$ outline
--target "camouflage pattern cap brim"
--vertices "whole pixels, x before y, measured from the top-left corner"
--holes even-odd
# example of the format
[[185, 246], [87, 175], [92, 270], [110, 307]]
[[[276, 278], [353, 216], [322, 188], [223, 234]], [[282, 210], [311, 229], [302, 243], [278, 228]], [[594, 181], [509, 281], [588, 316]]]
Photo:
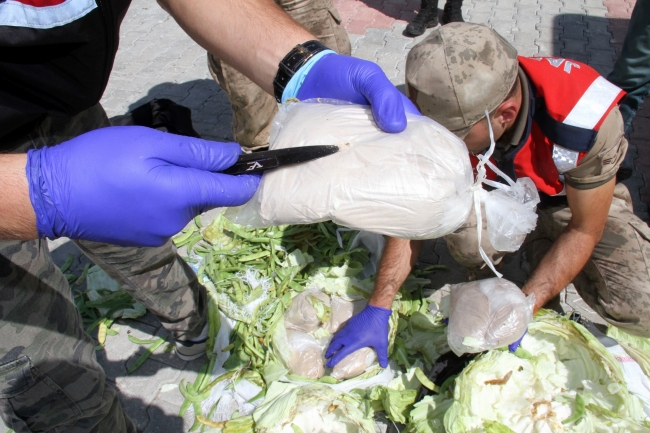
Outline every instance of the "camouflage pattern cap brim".
[[485, 110], [492, 111], [501, 104], [514, 84], [517, 77], [518, 65], [516, 49], [494, 31], [484, 26], [470, 23], [452, 23], [435, 30], [409, 52], [406, 65], [406, 78], [409, 96], [418, 106], [422, 114], [435, 120], [460, 136], [466, 135], [470, 127], [485, 117]]

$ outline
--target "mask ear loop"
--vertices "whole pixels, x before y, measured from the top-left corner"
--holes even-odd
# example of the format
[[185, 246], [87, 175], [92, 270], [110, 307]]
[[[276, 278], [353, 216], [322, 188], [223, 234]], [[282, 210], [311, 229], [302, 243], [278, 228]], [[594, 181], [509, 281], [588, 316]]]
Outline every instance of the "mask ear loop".
[[482, 183], [486, 181], [487, 176], [486, 165], [493, 153], [496, 145], [488, 111], [485, 109], [486, 118], [488, 122], [490, 142], [490, 147], [484, 156], [477, 155], [479, 160], [479, 161], [476, 167], [477, 174], [475, 182], [471, 189], [473, 193], [474, 206], [477, 222], [477, 235], [479, 252], [484, 261], [495, 274], [498, 278], [502, 278], [503, 275], [496, 270], [493, 264], [481, 246], [482, 230], [482, 213], [481, 206], [485, 193], [482, 188]]

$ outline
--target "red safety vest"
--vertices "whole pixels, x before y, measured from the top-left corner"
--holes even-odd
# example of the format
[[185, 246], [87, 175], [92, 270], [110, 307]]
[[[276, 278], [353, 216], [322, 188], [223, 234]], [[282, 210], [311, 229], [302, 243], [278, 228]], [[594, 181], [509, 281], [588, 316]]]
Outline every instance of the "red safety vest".
[[563, 195], [565, 187], [563, 173], [575, 167], [593, 146], [599, 128], [611, 110], [626, 93], [609, 82], [596, 71], [587, 65], [573, 60], [548, 57], [519, 57], [519, 63], [529, 79], [531, 90], [531, 104], [525, 142], [507, 154], [501, 163], [502, 167], [510, 165], [510, 172], [514, 169], [515, 177], [531, 177], [539, 191], [551, 196]]

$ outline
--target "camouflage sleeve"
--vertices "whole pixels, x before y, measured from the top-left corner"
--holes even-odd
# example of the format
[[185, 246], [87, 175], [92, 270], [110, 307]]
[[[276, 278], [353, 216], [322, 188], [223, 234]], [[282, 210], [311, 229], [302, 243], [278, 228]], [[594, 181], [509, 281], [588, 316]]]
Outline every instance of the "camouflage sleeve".
[[596, 137], [595, 143], [590, 151], [580, 162], [577, 167], [565, 173], [565, 179], [567, 184], [577, 189], [592, 189], [600, 186], [610, 181], [615, 175], [623, 161], [628, 147], [628, 143], [624, 136], [623, 121], [618, 107], [614, 107], [605, 119]]

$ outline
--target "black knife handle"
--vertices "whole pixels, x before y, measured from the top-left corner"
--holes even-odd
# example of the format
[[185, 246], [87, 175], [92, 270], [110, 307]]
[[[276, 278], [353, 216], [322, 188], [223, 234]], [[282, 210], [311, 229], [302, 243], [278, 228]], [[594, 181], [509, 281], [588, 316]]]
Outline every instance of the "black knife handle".
[[[242, 157], [240, 156], [239, 160], [232, 166], [222, 172], [222, 173], [231, 175], [244, 174], [250, 174], [278, 167], [279, 163], [276, 157], [250, 160], [242, 160]], [[248, 153], [241, 156], [248, 156]], [[249, 157], [244, 159], [250, 159]]]

